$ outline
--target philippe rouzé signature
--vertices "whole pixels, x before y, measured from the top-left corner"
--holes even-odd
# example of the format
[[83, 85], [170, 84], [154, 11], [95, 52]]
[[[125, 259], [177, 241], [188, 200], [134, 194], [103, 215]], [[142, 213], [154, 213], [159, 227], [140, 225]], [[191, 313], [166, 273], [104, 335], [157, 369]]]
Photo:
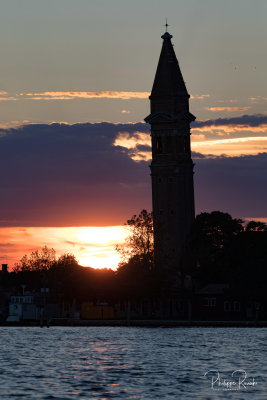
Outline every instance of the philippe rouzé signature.
[[254, 378], [248, 379], [247, 374], [245, 370], [243, 370], [239, 369], [232, 372], [231, 377], [230, 379], [223, 378], [218, 370], [211, 370], [207, 371], [204, 375], [206, 377], [210, 377], [211, 379], [211, 388], [214, 390], [242, 390], [254, 387], [258, 384], [257, 383]]

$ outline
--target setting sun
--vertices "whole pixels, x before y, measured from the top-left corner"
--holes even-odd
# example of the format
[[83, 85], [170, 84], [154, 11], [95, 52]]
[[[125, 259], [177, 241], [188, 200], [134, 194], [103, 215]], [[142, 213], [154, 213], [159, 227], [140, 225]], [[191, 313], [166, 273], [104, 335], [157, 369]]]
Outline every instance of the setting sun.
[[115, 245], [122, 242], [126, 236], [127, 233], [124, 227], [118, 226], [114, 226], [112, 227], [89, 227], [73, 228], [73, 232], [76, 236], [79, 243], [79, 248], [77, 257], [80, 264], [84, 266], [90, 266], [96, 268], [102, 268], [106, 267], [116, 269], [120, 260], [120, 256], [115, 250]]
[[[45, 245], [49, 248], [54, 248], [58, 257], [65, 253], [70, 253], [75, 256], [80, 265], [87, 267], [100, 268], [109, 268], [116, 269], [120, 260], [119, 254], [115, 251], [115, 245], [122, 243], [127, 235], [127, 229], [123, 226], [110, 226], [108, 227], [25, 227], [0, 228], [0, 236], [1, 242], [10, 244], [3, 248], [1, 261], [9, 264], [10, 267], [20, 260], [23, 255], [39, 249]], [[12, 250], [15, 245], [16, 251]]]

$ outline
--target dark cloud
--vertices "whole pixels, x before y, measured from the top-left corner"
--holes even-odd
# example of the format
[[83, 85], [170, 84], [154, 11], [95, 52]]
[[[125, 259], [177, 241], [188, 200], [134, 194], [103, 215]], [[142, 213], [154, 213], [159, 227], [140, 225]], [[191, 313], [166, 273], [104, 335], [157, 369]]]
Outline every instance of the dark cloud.
[[192, 151], [191, 155], [192, 153], [192, 158], [196, 159], [200, 159], [201, 157], [201, 159], [206, 158], [206, 156], [200, 153]]
[[[28, 125], [15, 129], [3, 131], [0, 140], [0, 220], [4, 221], [1, 226], [19, 225], [24, 226], [60, 226], [83, 225], [100, 225], [121, 223], [133, 212], [143, 207], [144, 199], [149, 197], [149, 169], [144, 174], [144, 167], [142, 163], [137, 164], [112, 144], [118, 133], [125, 131], [132, 133], [136, 131], [148, 131], [149, 127], [144, 124], [113, 124], [107, 123], [89, 124], [70, 125], [62, 124], [40, 125]], [[149, 202], [146, 206], [151, 207]]]
[[231, 125], [243, 125], [252, 127], [256, 127], [265, 124], [267, 124], [267, 115], [260, 114], [257, 114], [253, 115], [245, 115], [237, 117], [227, 118], [220, 118], [213, 120], [199, 121], [195, 121], [190, 125], [194, 128], [199, 128], [212, 126]]
[[[133, 214], [144, 208], [151, 209], [151, 195], [149, 162], [134, 162], [124, 148], [112, 146], [114, 141], [119, 132], [149, 132], [149, 125], [140, 123], [136, 124], [87, 123], [71, 125], [63, 124], [39, 125], [27, 125], [19, 128], [1, 131], [0, 142], [0, 219], [2, 226], [49, 226], [102, 225], [121, 224]], [[267, 154], [254, 156], [227, 158], [220, 157], [210, 159], [196, 153], [195, 183], [197, 211], [217, 209], [228, 211], [236, 216], [262, 216], [266, 207], [266, 184], [263, 170], [266, 174]], [[148, 150], [147, 146], [139, 146], [140, 151]]]
[[147, 152], [151, 152], [151, 146], [143, 145], [137, 145], [136, 148], [138, 151]]
[[266, 217], [267, 191], [266, 179], [267, 163], [267, 153], [262, 153], [257, 155], [252, 155], [237, 157], [222, 157], [198, 159], [195, 166], [195, 190], [197, 211], [204, 211], [219, 210], [228, 212], [234, 216], [242, 218], [249, 217]]

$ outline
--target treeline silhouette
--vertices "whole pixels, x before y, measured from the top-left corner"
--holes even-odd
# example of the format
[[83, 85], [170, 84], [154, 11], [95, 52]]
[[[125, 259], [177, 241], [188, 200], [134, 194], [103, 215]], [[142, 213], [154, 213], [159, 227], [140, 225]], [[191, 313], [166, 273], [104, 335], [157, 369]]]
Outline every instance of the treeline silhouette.
[[[155, 271], [153, 260], [153, 221], [152, 214], [143, 209], [139, 215], [135, 215], [124, 224], [129, 228], [129, 235], [124, 245], [116, 246], [122, 257], [120, 265], [116, 271], [109, 269], [95, 269], [88, 267], [81, 267], [73, 255], [68, 253], [56, 259], [55, 250], [45, 247], [40, 251], [33, 252], [29, 257], [25, 255], [15, 267], [13, 272], [3, 276], [1, 286], [20, 289], [22, 285], [26, 285], [28, 291], [38, 291], [44, 287], [49, 287], [52, 295], [69, 302], [75, 299], [80, 302], [89, 300], [114, 302], [132, 299], [142, 299], [169, 295], [173, 292], [177, 293], [195, 290], [204, 285], [212, 283], [229, 283], [235, 292], [256, 294], [266, 301], [267, 273], [267, 225], [261, 222], [253, 221], [245, 223], [239, 219], [232, 218], [229, 214], [216, 211], [209, 213], [201, 213], [196, 217], [181, 263], [181, 269], [164, 272], [164, 265], [161, 271]], [[190, 276], [190, 285], [184, 285]]]
[[236, 293], [261, 295], [266, 298], [267, 278], [267, 227], [264, 222], [250, 221], [245, 224], [241, 219], [233, 219], [229, 214], [216, 211], [209, 213], [202, 213], [196, 217], [185, 255], [185, 271], [191, 274], [195, 283], [199, 286], [211, 283], [229, 283]]

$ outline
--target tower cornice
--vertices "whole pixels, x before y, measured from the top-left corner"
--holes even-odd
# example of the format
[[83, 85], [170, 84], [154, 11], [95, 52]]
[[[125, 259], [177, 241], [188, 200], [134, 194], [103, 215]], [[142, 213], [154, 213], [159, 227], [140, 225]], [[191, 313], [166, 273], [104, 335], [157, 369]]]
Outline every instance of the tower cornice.
[[174, 123], [181, 122], [185, 121], [190, 123], [196, 119], [196, 117], [192, 114], [191, 113], [186, 111], [182, 111], [176, 115], [164, 113], [152, 113], [144, 119], [147, 123], [151, 124], [158, 123]]

